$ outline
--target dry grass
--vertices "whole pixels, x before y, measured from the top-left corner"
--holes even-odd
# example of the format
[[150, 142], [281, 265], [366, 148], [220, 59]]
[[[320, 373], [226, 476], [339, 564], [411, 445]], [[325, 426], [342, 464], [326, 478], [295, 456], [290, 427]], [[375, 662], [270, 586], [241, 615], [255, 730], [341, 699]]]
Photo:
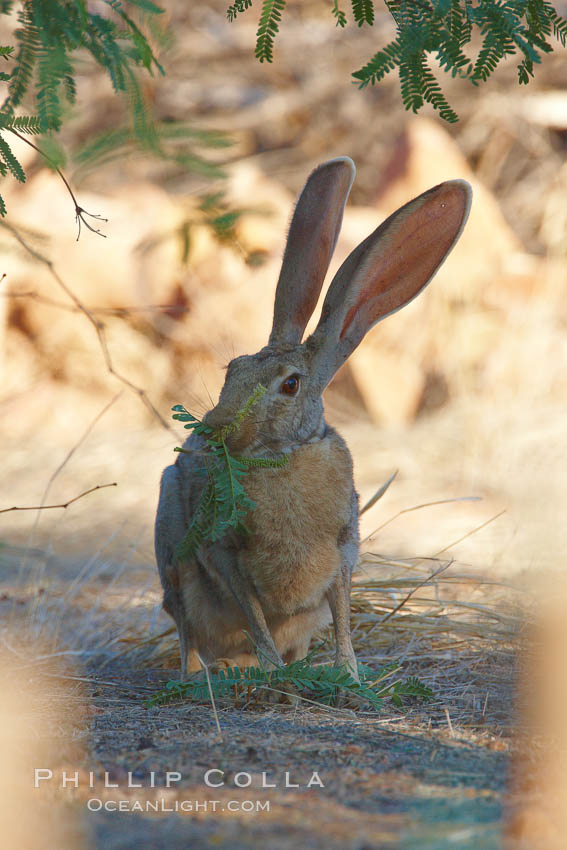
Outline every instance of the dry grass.
[[[72, 467], [102, 482], [113, 468], [122, 486], [88, 496], [71, 507], [75, 514], [45, 512], [33, 538], [20, 535], [22, 544], [0, 549], [3, 576], [0, 609], [9, 613], [0, 637], [19, 667], [56, 691], [61, 683], [83, 688], [88, 741], [85, 756], [70, 763], [90, 771], [94, 765], [117, 765], [122, 772], [138, 765], [163, 771], [179, 764], [199, 799], [202, 780], [197, 764], [227, 764], [235, 771], [256, 764], [250, 753], [260, 749], [260, 769], [307, 769], [315, 751], [328, 779], [337, 817], [327, 824], [328, 847], [358, 847], [375, 832], [377, 814], [389, 816], [390, 801], [405, 811], [421, 800], [441, 809], [444, 827], [435, 826], [432, 835], [455, 828], [458, 806], [481, 806], [484, 828], [495, 831], [504, 780], [504, 759], [514, 737], [512, 710], [517, 644], [526, 616], [527, 596], [508, 582], [491, 579], [450, 558], [392, 558], [370, 552], [362, 553], [352, 595], [352, 637], [359, 660], [374, 668], [393, 663], [401, 665], [400, 676], [416, 675], [435, 691], [432, 702], [398, 708], [388, 705], [380, 715], [357, 706], [345, 709], [321, 708], [303, 702], [298, 706], [253, 705], [248, 712], [224, 702], [218, 708], [219, 735], [211, 705], [181, 705], [145, 710], [145, 700], [179, 673], [179, 642], [170, 621], [162, 611], [158, 577], [150, 547], [152, 505], [148, 497], [154, 467], [163, 463], [165, 438], [143, 436], [143, 443], [159, 445], [142, 471], [131, 479], [132, 464], [117, 445], [103, 438], [97, 452], [105, 463], [89, 467], [90, 456], [75, 458], [62, 470], [49, 501], [79, 484]], [[299, 846], [316, 847], [323, 802], [309, 810], [295, 799], [297, 828], [309, 830], [309, 837], [295, 836]], [[259, 846], [274, 845], [279, 823], [286, 823], [284, 798], [274, 791], [274, 821], [263, 820]], [[357, 818], [359, 843], [348, 844], [342, 835], [354, 805], [366, 812]], [[430, 510], [406, 512], [387, 527], [408, 540], [407, 521]], [[398, 513], [384, 498], [370, 518], [374, 526]], [[107, 846], [114, 829], [100, 815], [93, 821], [102, 834], [96, 846]], [[440, 524], [449, 510], [470, 511], [468, 502], [432, 507]], [[408, 822], [421, 840], [430, 828], [415, 811]], [[332, 639], [329, 632], [316, 660], [323, 663], [332, 661]], [[461, 528], [448, 530], [438, 550], [464, 535]], [[6, 514], [30, 529], [30, 514]], [[141, 441], [128, 446], [132, 457], [143, 457]], [[483, 524], [467, 513], [466, 533]], [[133, 516], [145, 533], [130, 537]], [[406, 820], [395, 817], [395, 830], [406, 830]], [[144, 739], [153, 741], [149, 752], [139, 750]], [[57, 677], [50, 676], [52, 662], [60, 663]], [[412, 483], [399, 483], [407, 497]], [[219, 846], [232, 847], [229, 834]], [[85, 735], [85, 722], [73, 734]], [[56, 460], [46, 466], [48, 479]], [[306, 735], [298, 745], [298, 729]]]
[[[516, 645], [525, 620], [526, 594], [512, 586], [465, 572], [457, 562], [427, 559], [394, 560], [367, 553], [362, 556], [352, 594], [352, 638], [359, 660], [376, 669], [396, 662], [401, 667], [400, 675], [416, 675], [434, 690], [433, 702], [401, 711], [387, 709], [388, 720], [416, 725], [449, 726], [452, 735], [464, 737], [481, 733], [497, 738], [510, 735], [510, 700], [514, 685]], [[107, 564], [95, 564], [67, 588], [59, 584], [29, 603], [29, 624], [45, 638], [50, 634], [56, 654], [77, 653], [87, 666], [93, 682], [118, 669], [170, 671], [169, 678], [177, 678], [179, 667], [179, 646], [175, 629], [159, 609], [160, 597], [155, 574], [136, 568], [136, 594], [131, 593], [133, 573], [129, 569], [100, 585], [97, 572], [104, 573]], [[331, 629], [325, 633], [315, 661], [330, 664], [333, 644]]]

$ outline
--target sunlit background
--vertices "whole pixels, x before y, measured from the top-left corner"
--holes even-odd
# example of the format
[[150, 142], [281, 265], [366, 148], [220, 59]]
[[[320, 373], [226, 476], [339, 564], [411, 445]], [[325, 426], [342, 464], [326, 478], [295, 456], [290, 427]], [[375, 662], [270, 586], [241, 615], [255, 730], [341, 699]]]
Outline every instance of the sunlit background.
[[[94, 326], [65, 293], [63, 283], [103, 325], [113, 369], [139, 390], [170, 426], [170, 405], [180, 402], [200, 414], [216, 400], [227, 362], [236, 354], [257, 350], [267, 339], [275, 283], [294, 197], [314, 165], [334, 155], [351, 155], [359, 169], [331, 271], [394, 208], [444, 178], [463, 177], [474, 185], [473, 211], [461, 241], [426, 293], [415, 304], [373, 329], [327, 393], [328, 417], [346, 435], [355, 459], [357, 483], [364, 501], [396, 468], [400, 472], [384, 500], [364, 517], [366, 534], [399, 510], [425, 502], [475, 495], [483, 499], [412, 511], [392, 523], [372, 543], [383, 553], [431, 555], [504, 509], [506, 513], [450, 552], [481, 570], [513, 573], [559, 567], [566, 526], [559, 521], [565, 486], [567, 336], [565, 330], [567, 92], [563, 89], [564, 60], [560, 53], [547, 58], [528, 89], [517, 86], [512, 62], [479, 90], [449, 78], [442, 81], [461, 121], [447, 126], [428, 106], [418, 117], [403, 111], [396, 77], [360, 92], [349, 76], [390, 34], [384, 13], [375, 28], [336, 30], [325, 3], [290, 2], [271, 67], [253, 59], [255, 17], [248, 13], [229, 26], [222, 1], [196, 4], [168, 3], [169, 39], [153, 39], [168, 76], [145, 81], [157, 119], [188, 124], [183, 132], [197, 163], [194, 170], [118, 148], [84, 160], [86, 141], [124, 126], [125, 112], [102, 77], [85, 64], [78, 106], [69, 114], [62, 140], [69, 159], [64, 169], [85, 209], [108, 218], [108, 224], [92, 220], [106, 238], [84, 231], [77, 243], [72, 202], [63, 185], [31, 148], [17, 147], [30, 175], [25, 186], [3, 180], [10, 215], [2, 229], [1, 364], [3, 484], [2, 506], [40, 504], [53, 472], [116, 393], [121, 392], [50, 486], [47, 503], [63, 502], [94, 485], [117, 481], [118, 488], [95, 493], [63, 512], [3, 516], [2, 538], [9, 542], [40, 541], [56, 553], [123, 544], [136, 547], [138, 557], [151, 560], [151, 530], [160, 470], [171, 461], [177, 438], [166, 431], [132, 388], [110, 376]], [[233, 238], [220, 242], [205, 222], [234, 208], [240, 211]], [[199, 209], [203, 197], [223, 192], [210, 213]], [[201, 159], [222, 167], [226, 177], [208, 177]], [[221, 131], [233, 142], [230, 147], [209, 147]], [[13, 235], [16, 228], [27, 249]]]

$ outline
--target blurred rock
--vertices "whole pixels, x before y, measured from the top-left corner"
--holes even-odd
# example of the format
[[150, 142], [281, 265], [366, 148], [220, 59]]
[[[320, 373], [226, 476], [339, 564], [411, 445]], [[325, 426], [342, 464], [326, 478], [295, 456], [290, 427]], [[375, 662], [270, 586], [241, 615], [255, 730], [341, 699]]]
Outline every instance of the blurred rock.
[[351, 359], [350, 369], [366, 408], [373, 421], [380, 423], [398, 424], [410, 421], [415, 417], [425, 386], [425, 374], [411, 357], [401, 352], [378, 346], [367, 345], [363, 343]]
[[532, 601], [532, 620], [524, 631], [523, 653], [519, 669], [519, 687], [516, 699], [516, 711], [522, 720], [517, 724], [513, 763], [510, 770], [509, 789], [503, 835], [503, 848], [526, 850], [538, 846], [551, 850], [560, 850], [564, 847], [567, 830], [567, 731], [564, 708], [567, 697], [567, 679], [564, 662], [567, 633], [565, 610], [567, 598], [564, 576], [554, 576], [553, 587], [543, 589], [538, 582], [538, 595], [545, 598]]
[[[255, 352], [266, 343], [270, 329], [274, 294], [294, 198], [278, 179], [264, 173], [255, 161], [248, 160], [231, 166], [226, 187], [228, 202], [242, 211], [236, 230], [237, 244], [220, 243], [204, 224], [191, 224], [185, 260], [181, 230], [196, 215], [196, 200], [173, 196], [150, 183], [119, 186], [111, 196], [80, 194], [85, 207], [110, 218], [102, 227], [107, 239], [85, 232], [77, 244], [70, 202], [57, 176], [42, 170], [12, 198], [15, 225], [32, 250], [49, 259], [65, 284], [103, 325], [114, 370], [145, 391], [165, 417], [171, 403], [186, 403], [201, 413], [215, 403], [224, 379], [223, 367], [236, 355]], [[437, 122], [415, 118], [397, 146], [385, 175], [376, 207], [348, 206], [327, 283], [350, 252], [392, 212], [416, 195], [446, 178], [463, 177], [473, 183], [473, 207], [464, 235], [423, 296], [373, 330], [349, 359], [335, 392], [350, 388], [346, 396], [354, 417], [364, 411], [374, 422], [397, 425], [414, 419], [418, 411], [429, 412], [466, 391], [490, 392], [494, 378], [517, 382], [525, 360], [526, 335], [539, 333], [534, 316], [528, 328], [521, 306], [543, 295], [555, 305], [564, 273], [563, 259], [551, 263], [523, 252], [517, 239], [507, 226], [492, 195], [479, 184], [450, 136]], [[48, 380], [90, 396], [87, 408], [98, 394], [106, 398], [121, 387], [108, 372], [96, 331], [85, 315], [65, 308], [75, 307], [46, 264], [36, 261], [9, 233], [3, 232], [5, 288], [28, 296], [7, 299], [7, 333], [3, 345], [5, 359], [2, 399], [37, 390], [39, 382]], [[544, 320], [549, 346], [560, 352], [561, 346], [550, 327], [558, 320], [552, 310]], [[432, 374], [444, 392], [427, 401]], [[264, 260], [261, 266], [246, 263], [250, 253]], [[319, 306], [307, 328], [312, 329], [319, 318]], [[506, 357], [501, 354], [503, 341], [507, 340]]]
[[540, 91], [534, 95], [524, 96], [518, 104], [518, 109], [526, 120], [548, 127], [552, 127], [563, 131], [567, 130], [567, 91]]
[[[63, 775], [57, 770], [64, 759], [75, 763], [85, 757], [72, 734], [81, 722], [82, 706], [76, 695], [46, 677], [58, 675], [49, 669], [43, 680], [28, 671], [32, 665], [23, 663], [20, 653], [9, 658], [4, 653], [0, 658], [0, 669], [3, 685], [3, 697], [0, 715], [0, 745], [2, 756], [0, 763], [0, 810], [2, 826], [2, 842], [5, 847], [33, 848], [37, 850], [50, 850], [55, 847], [83, 850], [91, 845], [83, 825], [79, 805], [72, 805], [75, 800], [72, 780], [63, 792], [55, 777]], [[38, 775], [46, 778], [51, 770], [53, 779], [34, 784], [35, 769], [44, 771]], [[68, 776], [73, 777], [74, 768], [68, 768]], [[16, 646], [22, 647], [18, 641], [14, 640]]]

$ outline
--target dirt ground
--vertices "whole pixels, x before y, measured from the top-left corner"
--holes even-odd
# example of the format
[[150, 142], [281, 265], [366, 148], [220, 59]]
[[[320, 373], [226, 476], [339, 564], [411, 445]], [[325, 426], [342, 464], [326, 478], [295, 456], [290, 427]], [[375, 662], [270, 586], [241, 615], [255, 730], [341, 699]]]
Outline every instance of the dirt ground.
[[[380, 848], [385, 847], [500, 847], [510, 747], [510, 709], [514, 682], [512, 650], [491, 640], [458, 658], [451, 647], [452, 662], [440, 647], [428, 666], [419, 651], [402, 663], [404, 674], [417, 673], [435, 689], [432, 702], [396, 709], [388, 705], [381, 714], [363, 709], [254, 704], [239, 707], [221, 702], [218, 706], [219, 733], [211, 705], [170, 705], [146, 708], [146, 700], [178, 672], [144, 658], [143, 648], [124, 657], [124, 639], [111, 650], [101, 650], [98, 628], [112, 630], [116, 622], [104, 612], [93, 622], [93, 598], [101, 592], [87, 582], [72, 603], [65, 602], [65, 627], [80, 635], [82, 619], [88, 618], [92, 649], [84, 648], [72, 667], [63, 656], [26, 666], [21, 644], [5, 641], [18, 658], [17, 668], [26, 672], [25, 690], [18, 691], [25, 704], [26, 725], [49, 744], [38, 766], [53, 770], [53, 778], [40, 784], [34, 804], [66, 813], [68, 846], [111, 848], [286, 847]], [[16, 598], [18, 617], [33, 616], [33, 604], [12, 589], [1, 596], [4, 612]], [[160, 805], [160, 814], [95, 810], [104, 804], [114, 806], [119, 799], [124, 806]], [[72, 775], [79, 770], [79, 788], [59, 788], [63, 770]], [[359, 659], [372, 664], [367, 647], [359, 640]], [[168, 772], [178, 774], [170, 789], [163, 789]], [[439, 661], [445, 655], [446, 672], [447, 679], [438, 676]], [[77, 640], [67, 641], [62, 629], [59, 645], [77, 645]], [[212, 789], [204, 780], [210, 769], [212, 782], [223, 784]], [[390, 658], [399, 657], [401, 646], [389, 647]], [[139, 587], [139, 570], [128, 577]], [[165, 664], [176, 665], [175, 649]], [[174, 813], [181, 804], [193, 810]], [[317, 784], [307, 787], [316, 770]], [[89, 786], [89, 771], [94, 771], [93, 787]]]
[[[330, 715], [320, 711], [222, 711], [219, 717], [225, 740], [220, 743], [208, 709], [194, 707], [144, 712], [131, 706], [125, 693], [123, 713], [129, 717], [122, 727], [115, 725], [116, 712], [108, 711], [103, 699], [94, 732], [95, 751], [110, 767], [134, 764], [138, 781], [167, 766], [182, 772], [185, 784], [174, 796], [178, 799], [219, 799], [222, 812], [230, 799], [269, 800], [270, 812], [264, 815], [193, 819], [189, 826], [183, 818], [171, 817], [168, 825], [153, 823], [153, 838], [148, 842], [148, 826], [140, 817], [137, 835], [118, 838], [118, 817], [89, 818], [99, 846], [139, 847], [140, 830], [146, 831], [145, 846], [160, 845], [165, 834], [178, 847], [222, 846], [253, 847], [323, 847], [444, 846], [442, 842], [459, 841], [459, 846], [498, 846], [506, 759], [504, 753], [450, 739], [448, 734], [422, 730], [400, 732], [394, 723], [370, 717]], [[234, 791], [233, 778], [237, 770], [250, 773], [255, 783], [261, 780], [261, 772], [268, 771], [271, 781], [285, 782], [286, 772], [291, 782], [307, 784], [315, 768], [325, 785], [324, 789]], [[225, 787], [203, 792], [203, 776], [210, 764], [224, 771]], [[132, 682], [132, 695], [139, 701], [140, 681]], [[142, 681], [146, 688], [153, 679], [148, 675]]]

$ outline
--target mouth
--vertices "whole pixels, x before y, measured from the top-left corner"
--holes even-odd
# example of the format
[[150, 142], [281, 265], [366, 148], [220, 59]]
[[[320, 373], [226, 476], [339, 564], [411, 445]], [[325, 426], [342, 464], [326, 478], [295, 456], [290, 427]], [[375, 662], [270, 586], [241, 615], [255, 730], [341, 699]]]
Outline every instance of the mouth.
[[249, 454], [252, 447], [258, 442], [257, 431], [253, 420], [248, 420], [239, 424], [237, 428], [232, 429], [233, 422], [225, 426], [227, 432], [224, 437], [224, 441], [230, 452], [239, 453], [245, 452]]

